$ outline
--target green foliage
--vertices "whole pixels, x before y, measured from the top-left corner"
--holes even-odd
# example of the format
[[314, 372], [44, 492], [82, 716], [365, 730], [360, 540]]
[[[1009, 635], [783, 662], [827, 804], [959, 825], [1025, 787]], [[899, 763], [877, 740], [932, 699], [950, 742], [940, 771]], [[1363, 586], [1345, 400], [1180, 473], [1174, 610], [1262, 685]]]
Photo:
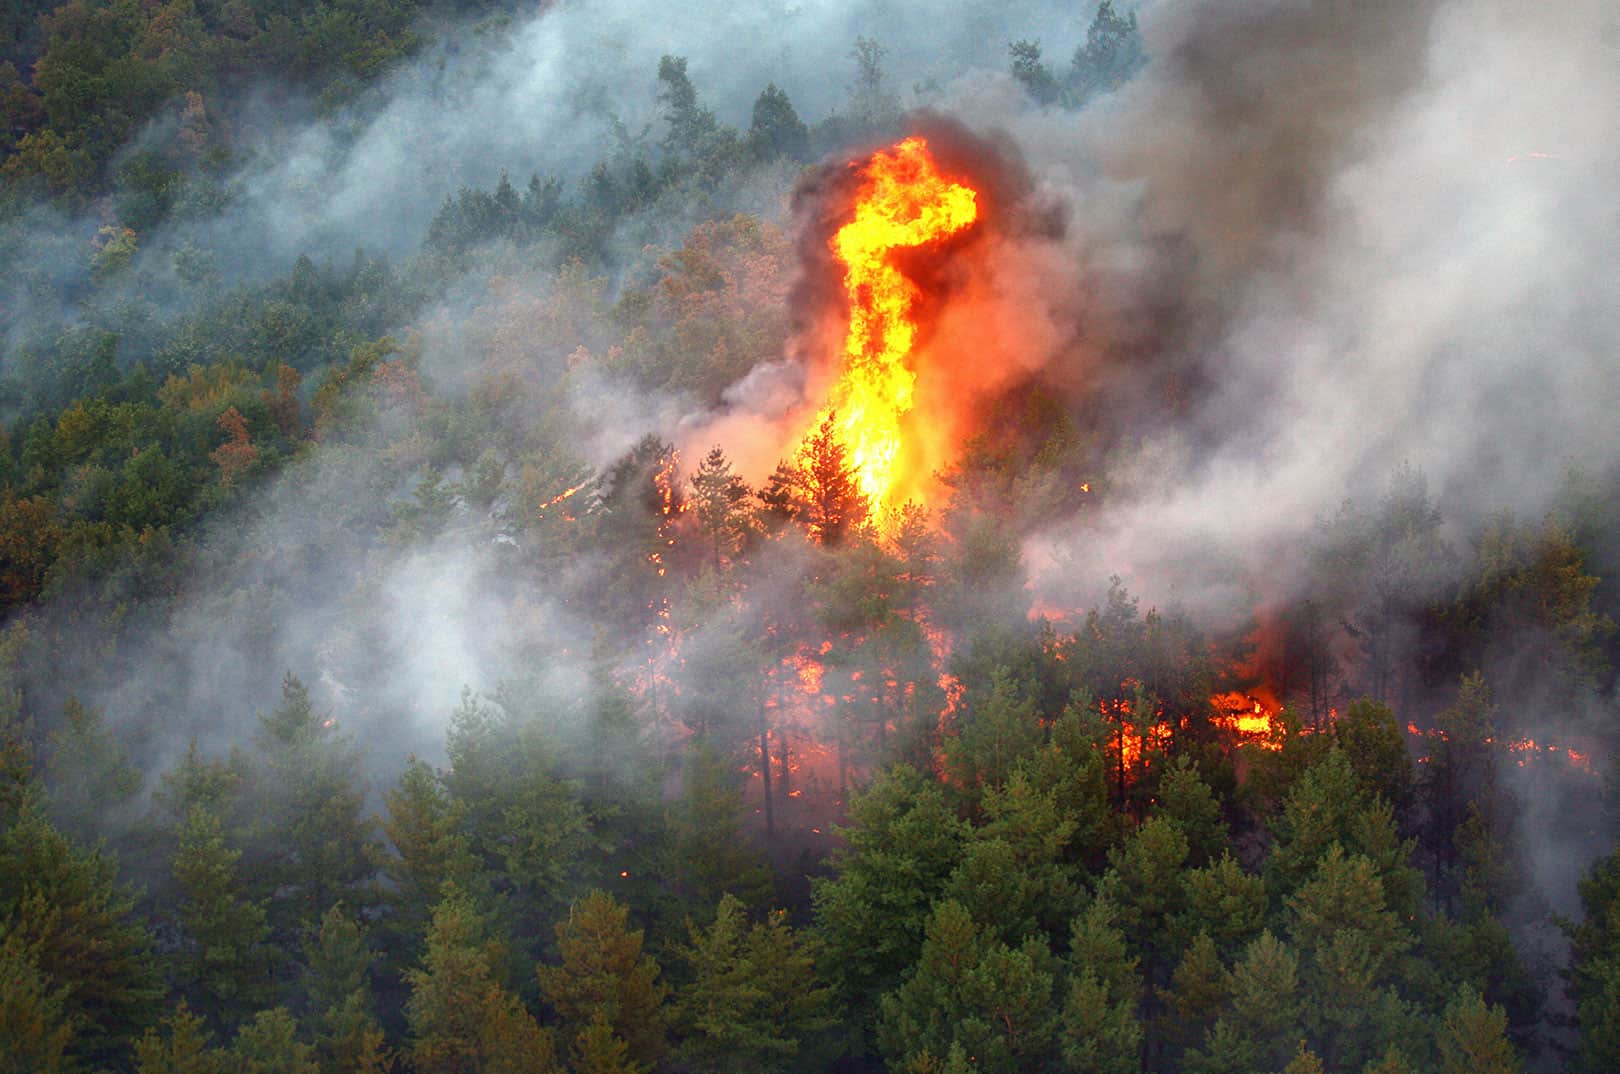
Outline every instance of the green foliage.
[[1072, 1068], [1108, 1074], [1125, 1074], [1140, 1069], [1140, 1052], [1143, 1030], [1136, 1008], [1143, 988], [1136, 957], [1128, 955], [1126, 935], [1115, 923], [1118, 911], [1104, 898], [1098, 898], [1074, 922], [1070, 945], [1071, 977], [1062, 1010], [1060, 1035], [1063, 1058]]
[[1506, 1036], [1506, 1015], [1500, 1007], [1487, 1007], [1478, 993], [1464, 988], [1446, 1008], [1438, 1037], [1441, 1074], [1516, 1074], [1521, 1068], [1517, 1054]]
[[670, 990], [661, 980], [658, 961], [643, 953], [643, 931], [628, 926], [628, 910], [603, 891], [595, 890], [576, 903], [556, 929], [562, 964], [537, 966], [540, 990], [547, 1003], [557, 1012], [564, 1035], [575, 1040], [599, 1020], [625, 1044], [629, 1058], [639, 1065], [652, 1065], [667, 1049], [665, 1000]]
[[1590, 1074], [1615, 1068], [1620, 1061], [1620, 849], [1594, 863], [1578, 886], [1584, 915], [1582, 922], [1564, 924], [1573, 946], [1569, 978], [1569, 995], [1574, 1002], [1580, 1035], [1579, 1070]]
[[19, 813], [0, 822], [0, 913], [10, 950], [28, 952], [42, 978], [45, 991], [63, 996], [63, 1019], [76, 1028], [68, 1055], [74, 1064], [102, 1064], [119, 1062], [152, 1015], [158, 992], [149, 934], [133, 911], [133, 902], [116, 881], [114, 864], [99, 852], [76, 848], [47, 820], [37, 803], [25, 801]]
[[712, 924], [703, 929], [690, 925], [690, 944], [676, 950], [691, 982], [676, 990], [671, 1025], [684, 1039], [678, 1054], [697, 1071], [767, 1073], [792, 1069], [805, 1039], [834, 1025], [832, 992], [817, 980], [814, 967], [815, 941], [794, 934], [781, 911], [773, 912], [761, 923], [748, 924], [742, 903], [729, 894], [721, 899]]
[[0, 1074], [63, 1074], [69, 1069], [67, 1055], [73, 1040], [74, 1028], [66, 1013], [66, 987], [52, 984], [40, 967], [32, 945], [5, 925], [0, 925], [0, 980], [6, 983], [0, 993]]
[[1052, 1012], [1056, 970], [1044, 945], [1031, 939], [1016, 949], [984, 936], [961, 905], [946, 899], [937, 905], [927, 924], [925, 939], [913, 974], [895, 991], [883, 996], [877, 1037], [883, 1050], [896, 1064], [925, 1052], [935, 1055], [948, 1054], [953, 1044], [960, 1045], [982, 1071], [1004, 1074], [1035, 1068], [1050, 1060], [1056, 1045], [1056, 1020]]
[[547, 1074], [556, 1069], [551, 1032], [541, 1029], [517, 997], [503, 986], [499, 970], [505, 958], [499, 945], [489, 940], [470, 900], [452, 886], [435, 910], [421, 966], [405, 973], [411, 992], [405, 1006], [411, 1036], [406, 1053], [417, 1074], [455, 1074], [470, 1069], [515, 1074], [526, 1071]]
[[320, 1074], [314, 1059], [314, 1047], [298, 1040], [296, 1022], [286, 1008], [262, 1011], [239, 1031], [231, 1050], [235, 1066], [246, 1074]]
[[162, 1034], [150, 1028], [135, 1046], [136, 1074], [224, 1074], [233, 1065], [233, 1057], [209, 1045], [210, 1037], [203, 1027], [203, 1019], [190, 1011], [183, 1002], [165, 1020], [166, 1032]]
[[853, 1006], [871, 1001], [893, 988], [919, 955], [933, 903], [943, 892], [950, 874], [957, 864], [969, 829], [949, 811], [942, 788], [909, 766], [897, 766], [884, 773], [850, 803], [847, 849], [835, 859], [836, 875], [815, 882], [814, 895], [818, 929], [825, 945], [825, 964], [841, 995]]
[[176, 975], [182, 991], [200, 1003], [203, 1012], [216, 1023], [228, 1025], [258, 1008], [266, 999], [276, 952], [269, 946], [265, 906], [247, 894], [238, 867], [241, 852], [227, 846], [219, 817], [205, 805], [192, 806], [179, 832], [179, 843], [172, 867], [180, 897], [176, 913], [188, 942], [179, 955]]

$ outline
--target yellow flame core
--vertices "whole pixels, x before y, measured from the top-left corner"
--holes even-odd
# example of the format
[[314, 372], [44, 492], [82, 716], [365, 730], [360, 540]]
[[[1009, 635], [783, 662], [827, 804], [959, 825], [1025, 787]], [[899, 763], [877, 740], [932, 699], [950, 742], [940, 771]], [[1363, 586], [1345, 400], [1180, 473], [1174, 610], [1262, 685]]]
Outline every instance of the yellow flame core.
[[890, 260], [893, 250], [918, 246], [953, 235], [976, 221], [977, 191], [940, 176], [923, 138], [912, 136], [888, 150], [875, 153], [865, 169], [852, 218], [835, 233], [830, 245], [845, 269], [844, 281], [850, 309], [841, 376], [816, 424], [833, 412], [846, 457], [880, 527], [894, 505], [889, 502], [896, 482], [896, 465], [902, 446], [902, 417], [912, 409], [916, 374], [908, 363], [918, 328], [911, 313], [920, 291]]

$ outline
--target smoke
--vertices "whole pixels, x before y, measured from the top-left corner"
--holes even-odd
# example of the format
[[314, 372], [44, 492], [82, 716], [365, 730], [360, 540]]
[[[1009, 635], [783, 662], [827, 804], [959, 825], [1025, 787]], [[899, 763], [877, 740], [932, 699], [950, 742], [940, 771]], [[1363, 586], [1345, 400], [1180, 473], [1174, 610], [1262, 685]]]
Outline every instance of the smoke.
[[[189, 302], [173, 258], [187, 246], [213, 251], [227, 283], [283, 274], [295, 258], [417, 251], [438, 206], [462, 187], [554, 174], [576, 189], [595, 163], [658, 155], [657, 58], [683, 54], [703, 104], [743, 128], [756, 94], [775, 81], [809, 123], [848, 106], [855, 36], [882, 42], [889, 90], [914, 107], [947, 168], [974, 176], [994, 211], [932, 271], [918, 391], [923, 468], [944, 469], [983, 422], [984, 402], [1035, 380], [1068, 399], [1077, 424], [1108, 446], [1081, 512], [1043, 519], [1023, 537], [1030, 589], [1045, 606], [1093, 605], [1116, 573], [1149, 604], [1177, 605], [1220, 630], [1306, 586], [1309, 545], [1345, 499], [1374, 503], [1402, 463], [1422, 470], [1456, 541], [1503, 508], [1533, 518], [1552, 507], [1571, 461], [1601, 472], [1618, 466], [1620, 303], [1613, 281], [1620, 220], [1611, 185], [1620, 160], [1620, 50], [1613, 13], [1598, 0], [1528, 7], [1501, 0], [1347, 3], [1340, 0], [1157, 0], [1139, 10], [1150, 63], [1129, 84], [1076, 112], [1034, 107], [1006, 72], [1009, 41], [1040, 36], [1055, 60], [1083, 39], [1089, 15], [1050, 3], [938, 5], [871, 3], [668, 6], [636, 2], [554, 4], [518, 24], [463, 27], [334, 117], [286, 101], [273, 87], [252, 100], [211, 102], [272, 147], [224, 178], [228, 209], [144, 236], [131, 273], [177, 309]], [[290, 668], [370, 744], [380, 773], [410, 749], [435, 756], [459, 692], [538, 672], [572, 697], [598, 645], [579, 597], [614, 582], [603, 549], [577, 547], [561, 529], [525, 533], [513, 516], [602, 469], [650, 432], [676, 440], [688, 463], [717, 441], [755, 483], [784, 455], [823, 398], [838, 326], [825, 275], [826, 215], [845, 170], [838, 162], [807, 180], [779, 167], [732, 178], [727, 207], [756, 211], [802, 240], [809, 254], [787, 346], [755, 355], [718, 397], [673, 384], [654, 389], [571, 356], [612, 350], [612, 287], [645, 279], [712, 205], [667, 203], [618, 223], [607, 294], [581, 297], [499, 248], [482, 251], [441, 304], [407, 317], [425, 376], [475, 403], [484, 425], [456, 432], [500, 452], [506, 491], [490, 504], [463, 490], [425, 521], [412, 521], [426, 462], [471, 487], [469, 467], [425, 453], [440, 429], [326, 445], [207, 530], [208, 570], [177, 583], [178, 601], [98, 678], [72, 684], [119, 724], [164, 727], [147, 753], [156, 771], [194, 734], [216, 750], [240, 739]], [[34, 251], [58, 295], [89, 280], [88, 245], [103, 219], [51, 213], [13, 224], [10, 248]], [[39, 323], [78, 316], [68, 305], [8, 306], [6, 354]], [[765, 578], [791, 594], [802, 564]]]
[[[1069, 193], [1077, 260], [1119, 304], [1081, 301], [1080, 352], [1123, 360], [1129, 421], [1152, 430], [1151, 446], [1111, 474], [1118, 494], [1073, 537], [1074, 522], [1059, 522], [1031, 541], [1032, 558], [1100, 577], [1107, 563], [1143, 592], [1214, 612], [1253, 604], [1231, 574], [1287, 578], [1290, 551], [1346, 497], [1371, 502], [1403, 461], [1423, 471], [1446, 517], [1467, 526], [1502, 508], [1534, 516], [1550, 507], [1569, 462], [1612, 465], [1616, 441], [1603, 433], [1620, 391], [1606, 371], [1620, 337], [1620, 312], [1604, 280], [1620, 220], [1603, 187], [1618, 154], [1615, 43], [1604, 35], [1602, 5], [1577, 3], [1532, 13], [1507, 4], [1269, 4], [1211, 7], [1197, 3], [1153, 7], [1142, 23], [1153, 60], [1139, 78], [1064, 138], [1043, 114], [1017, 125], [1037, 175]], [[1073, 360], [1061, 347], [1048, 352], [1055, 367]]]

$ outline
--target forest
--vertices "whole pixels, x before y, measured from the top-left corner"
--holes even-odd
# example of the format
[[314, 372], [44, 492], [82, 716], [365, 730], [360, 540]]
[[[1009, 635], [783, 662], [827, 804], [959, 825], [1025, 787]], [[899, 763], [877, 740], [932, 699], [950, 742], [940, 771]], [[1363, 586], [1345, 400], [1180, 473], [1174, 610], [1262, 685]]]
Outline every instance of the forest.
[[[1620, 20], [1594, 0], [1527, 14], [1505, 0], [1020, 3], [697, 6], [681, 15], [635, 0], [20, 0], [0, 10], [0, 1074], [1136, 1074], [1609, 1074], [1620, 1069], [1620, 404], [1612, 176], [1620, 158]], [[874, 383], [900, 401], [882, 428], [868, 407]]]

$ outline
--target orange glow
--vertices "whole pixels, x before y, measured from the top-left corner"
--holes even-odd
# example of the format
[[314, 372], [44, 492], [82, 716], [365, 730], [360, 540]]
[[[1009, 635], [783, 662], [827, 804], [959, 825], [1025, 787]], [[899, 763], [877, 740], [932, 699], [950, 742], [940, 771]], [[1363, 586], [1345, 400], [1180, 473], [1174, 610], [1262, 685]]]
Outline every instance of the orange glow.
[[887, 151], [877, 151], [865, 167], [852, 218], [835, 232], [830, 245], [845, 270], [844, 283], [850, 307], [841, 374], [813, 428], [834, 414], [837, 433], [879, 530], [888, 530], [901, 503], [895, 493], [907, 491], [898, 470], [904, 444], [903, 418], [912, 410], [916, 373], [908, 364], [919, 329], [912, 312], [921, 291], [894, 265], [893, 252], [934, 242], [960, 232], [975, 221], [978, 211], [976, 191], [940, 175], [923, 138], [912, 136]]
[[1234, 732], [1248, 741], [1267, 749], [1280, 749], [1281, 745], [1273, 736], [1273, 720], [1280, 710], [1275, 704], [1269, 704], [1259, 694], [1240, 691], [1230, 691], [1212, 696], [1211, 704], [1216, 710], [1215, 724]]
[[538, 509], [542, 513], [547, 509], [560, 503], [572, 497], [582, 490], [585, 486], [581, 484], [569, 488], [540, 505]]

